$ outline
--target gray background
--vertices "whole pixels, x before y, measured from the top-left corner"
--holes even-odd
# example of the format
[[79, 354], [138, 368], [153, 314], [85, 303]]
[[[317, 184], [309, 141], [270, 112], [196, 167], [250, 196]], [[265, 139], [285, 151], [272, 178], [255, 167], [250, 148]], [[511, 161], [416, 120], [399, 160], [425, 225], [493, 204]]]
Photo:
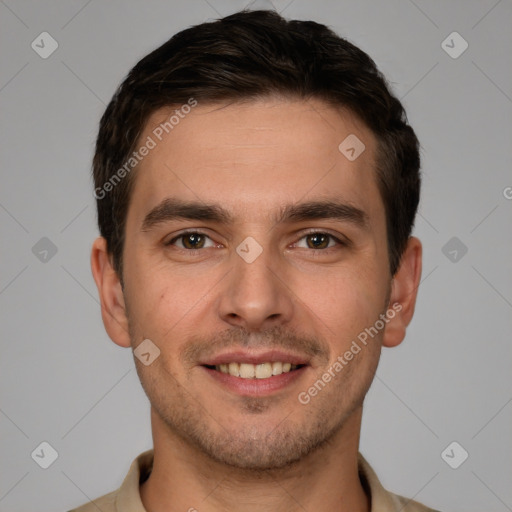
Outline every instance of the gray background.
[[[2, 316], [0, 442], [0, 511], [62, 511], [119, 487], [133, 457], [151, 446], [148, 403], [138, 381], [130, 351], [114, 346], [104, 331], [89, 262], [90, 245], [97, 233], [90, 167], [98, 121], [119, 82], [136, 61], [182, 28], [237, 11], [246, 5], [243, 1], [212, 0], [172, 1], [29, 1], [1, 0], [0, 5], [1, 70], [0, 89], [2, 157], [0, 199], [1, 240], [0, 309]], [[327, 24], [369, 53], [390, 80], [422, 142], [424, 181], [422, 202], [414, 233], [424, 241], [424, 270], [416, 314], [404, 343], [396, 349], [384, 349], [377, 376], [366, 401], [360, 448], [387, 488], [445, 511], [473, 511], [500, 512], [512, 509], [512, 395], [511, 378], [512, 279], [511, 264], [512, 174], [510, 170], [512, 134], [512, 75], [509, 56], [512, 49], [512, 5], [509, 0], [449, 1], [394, 0], [389, 2], [276, 0], [275, 8], [288, 18], [311, 19]], [[30, 456], [42, 441], [48, 441], [58, 453], [58, 459], [45, 471]], [[458, 469], [450, 468], [440, 454], [454, 440], [470, 454]], [[48, 31], [60, 46], [45, 60], [30, 47], [42, 31]], [[455, 30], [470, 44], [467, 50], [454, 60], [440, 44]], [[34, 247], [43, 236], [51, 240], [58, 253], [41, 253], [47, 240]], [[459, 448], [450, 454], [453, 461], [460, 457]], [[446, 43], [459, 50], [460, 40]], [[455, 245], [442, 249], [453, 236]], [[469, 249], [462, 258], [461, 243]]]

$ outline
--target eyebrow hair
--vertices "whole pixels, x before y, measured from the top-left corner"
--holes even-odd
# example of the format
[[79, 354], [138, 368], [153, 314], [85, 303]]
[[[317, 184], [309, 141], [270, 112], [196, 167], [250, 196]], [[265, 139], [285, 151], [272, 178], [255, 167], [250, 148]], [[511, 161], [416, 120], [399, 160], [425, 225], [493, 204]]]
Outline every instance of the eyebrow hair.
[[227, 224], [233, 223], [233, 219], [232, 215], [219, 205], [208, 205], [200, 202], [192, 201], [185, 201], [175, 198], [166, 198], [149, 212], [145, 217], [142, 226], [142, 231], [148, 231], [156, 225], [163, 222], [178, 219], [204, 220]]
[[[223, 224], [234, 224], [234, 216], [221, 206], [216, 204], [206, 204], [195, 201], [186, 201], [176, 198], [166, 198], [156, 206], [146, 215], [142, 224], [142, 231], [149, 231], [158, 224], [168, 221], [181, 219], [211, 221]], [[352, 205], [331, 200], [316, 200], [298, 204], [290, 204], [283, 206], [275, 220], [275, 224], [295, 222], [318, 219], [333, 219], [350, 222], [364, 229], [369, 229], [369, 218], [366, 212], [359, 208]]]
[[366, 212], [359, 208], [350, 204], [340, 202], [331, 200], [317, 200], [304, 203], [287, 205], [282, 209], [279, 217], [276, 223], [295, 222], [318, 219], [332, 219], [350, 222], [364, 229], [368, 229], [369, 225], [369, 218]]

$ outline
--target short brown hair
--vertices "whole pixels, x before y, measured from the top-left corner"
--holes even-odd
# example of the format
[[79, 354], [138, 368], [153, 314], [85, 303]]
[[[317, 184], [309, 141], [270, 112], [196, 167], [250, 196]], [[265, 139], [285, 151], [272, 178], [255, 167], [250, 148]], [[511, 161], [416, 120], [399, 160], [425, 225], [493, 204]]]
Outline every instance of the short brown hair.
[[300, 99], [318, 98], [335, 107], [344, 107], [356, 114], [373, 132], [378, 142], [377, 169], [378, 186], [385, 207], [390, 268], [391, 275], [395, 274], [413, 226], [420, 195], [420, 167], [419, 144], [413, 129], [408, 125], [405, 112], [400, 102], [390, 91], [385, 79], [367, 54], [323, 25], [310, 21], [286, 20], [273, 11], [242, 11], [216, 21], [201, 24], [181, 31], [137, 63], [118, 88], [101, 119], [93, 163], [93, 173], [96, 191], [101, 190], [101, 197], [96, 193], [99, 230], [106, 241], [114, 266], [122, 282], [122, 258], [126, 219], [134, 178], [133, 172], [106, 189], [104, 185], [114, 178], [136, 148], [149, 116], [161, 107], [186, 104], [192, 98], [201, 103], [242, 101], [277, 95]]

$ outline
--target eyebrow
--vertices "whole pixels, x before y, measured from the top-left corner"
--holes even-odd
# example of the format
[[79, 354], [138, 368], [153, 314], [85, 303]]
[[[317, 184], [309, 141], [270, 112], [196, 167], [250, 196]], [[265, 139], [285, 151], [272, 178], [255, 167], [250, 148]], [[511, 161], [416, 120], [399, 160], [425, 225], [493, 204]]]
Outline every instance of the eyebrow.
[[157, 225], [164, 222], [180, 219], [199, 220], [208, 221], [226, 224], [232, 224], [234, 219], [231, 214], [219, 205], [208, 205], [200, 202], [190, 201], [185, 201], [175, 198], [166, 198], [149, 212], [145, 217], [142, 226], [142, 231], [148, 231]]
[[[235, 219], [232, 214], [218, 204], [207, 204], [200, 202], [183, 200], [175, 198], [166, 198], [147, 213], [142, 224], [142, 231], [148, 231], [161, 223], [179, 219], [190, 220], [208, 221], [223, 224], [234, 224]], [[274, 220], [276, 224], [296, 222], [311, 220], [330, 219], [346, 221], [366, 230], [369, 228], [369, 218], [366, 212], [353, 205], [332, 200], [317, 200], [296, 204], [289, 204], [282, 207]]]

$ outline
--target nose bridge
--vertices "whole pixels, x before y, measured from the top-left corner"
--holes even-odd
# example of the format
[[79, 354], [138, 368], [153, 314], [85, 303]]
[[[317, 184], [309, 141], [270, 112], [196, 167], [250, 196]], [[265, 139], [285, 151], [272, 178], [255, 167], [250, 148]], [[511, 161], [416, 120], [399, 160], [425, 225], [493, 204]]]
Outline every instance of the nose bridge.
[[257, 330], [278, 322], [286, 322], [291, 318], [293, 304], [290, 295], [290, 290], [284, 285], [285, 279], [279, 275], [281, 267], [279, 256], [269, 247], [262, 246], [251, 236], [242, 241], [231, 255], [232, 267], [220, 298], [219, 313], [224, 321], [253, 330]]

